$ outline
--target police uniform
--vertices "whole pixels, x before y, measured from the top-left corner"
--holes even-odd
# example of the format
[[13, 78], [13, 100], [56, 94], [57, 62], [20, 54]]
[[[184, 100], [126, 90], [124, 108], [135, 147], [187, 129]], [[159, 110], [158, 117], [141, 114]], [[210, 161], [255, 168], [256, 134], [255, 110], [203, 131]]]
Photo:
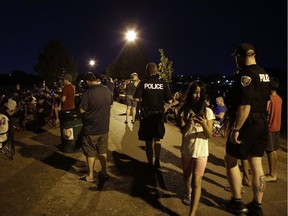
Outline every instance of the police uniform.
[[270, 82], [269, 75], [258, 64], [246, 66], [241, 69], [239, 73], [235, 75], [235, 80], [228, 95], [227, 100], [230, 106], [228, 110], [228, 114], [231, 120], [235, 122], [237, 108], [241, 105], [250, 105], [251, 109], [248, 117], [242, 127], [240, 131], [238, 139], [241, 140], [241, 144], [233, 144], [228, 137], [226, 145], [226, 152], [231, 155], [239, 159], [246, 159], [250, 156], [258, 157], [262, 157], [264, 154], [265, 145], [267, 141], [268, 130], [267, 119], [267, 102], [269, 101], [270, 93]]
[[172, 96], [168, 86], [163, 80], [158, 78], [158, 75], [154, 75], [140, 82], [138, 86], [134, 95], [134, 98], [142, 99], [141, 104], [141, 115], [139, 131], [138, 132], [139, 140], [146, 141], [158, 140], [162, 139], [165, 133], [164, 120], [164, 105], [165, 101], [172, 100]]

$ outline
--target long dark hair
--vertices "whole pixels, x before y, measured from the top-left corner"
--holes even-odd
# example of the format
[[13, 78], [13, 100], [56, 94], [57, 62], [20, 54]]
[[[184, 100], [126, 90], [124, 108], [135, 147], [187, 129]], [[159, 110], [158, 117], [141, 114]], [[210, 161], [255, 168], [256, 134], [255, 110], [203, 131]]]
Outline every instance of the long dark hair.
[[[206, 105], [205, 101], [206, 97], [206, 88], [204, 83], [200, 81], [196, 80], [198, 81], [191, 82], [188, 87], [183, 100], [184, 102], [183, 107], [182, 105], [181, 111], [188, 112], [189, 112], [189, 108], [190, 109], [197, 115], [205, 116]], [[201, 91], [200, 92], [200, 97], [198, 102], [196, 103], [194, 102], [193, 95], [197, 88], [198, 87], [199, 87]], [[181, 113], [180, 110], [179, 113]]]

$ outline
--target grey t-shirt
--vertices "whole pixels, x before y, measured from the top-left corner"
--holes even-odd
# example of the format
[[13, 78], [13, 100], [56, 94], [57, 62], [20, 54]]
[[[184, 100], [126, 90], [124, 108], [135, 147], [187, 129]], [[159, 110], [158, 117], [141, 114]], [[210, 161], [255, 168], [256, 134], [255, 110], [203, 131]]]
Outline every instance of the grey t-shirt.
[[112, 96], [110, 90], [105, 86], [101, 84], [91, 85], [83, 94], [81, 102], [79, 107], [85, 110], [82, 120], [83, 126], [83, 131], [84, 135], [98, 135], [108, 133], [109, 129], [110, 117], [110, 110], [112, 102]]

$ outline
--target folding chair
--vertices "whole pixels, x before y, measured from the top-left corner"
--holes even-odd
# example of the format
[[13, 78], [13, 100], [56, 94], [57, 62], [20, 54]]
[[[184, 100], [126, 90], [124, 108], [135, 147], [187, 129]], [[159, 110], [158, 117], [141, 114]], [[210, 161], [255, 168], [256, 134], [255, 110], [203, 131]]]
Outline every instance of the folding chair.
[[12, 124], [6, 115], [0, 114], [0, 149], [1, 155], [5, 158], [12, 160], [13, 160], [13, 155], [15, 154], [14, 139], [13, 127]]
[[221, 124], [214, 123], [213, 126], [213, 136], [216, 137], [220, 137], [218, 136], [225, 138], [223, 137], [227, 137], [228, 133], [229, 125], [229, 117], [225, 115], [224, 120]]

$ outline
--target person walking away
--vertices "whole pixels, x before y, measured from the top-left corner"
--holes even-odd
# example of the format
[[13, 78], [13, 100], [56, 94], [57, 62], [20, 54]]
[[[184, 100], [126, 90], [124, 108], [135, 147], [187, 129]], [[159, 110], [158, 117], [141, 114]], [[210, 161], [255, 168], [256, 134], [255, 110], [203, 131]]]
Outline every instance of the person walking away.
[[146, 71], [149, 77], [145, 80], [141, 81], [137, 87], [134, 97], [135, 102], [141, 102], [141, 114], [140, 125], [138, 133], [139, 140], [145, 141], [146, 149], [145, 149], [148, 162], [150, 168], [153, 168], [153, 146], [154, 144], [155, 158], [154, 164], [155, 168], [160, 168], [160, 159], [161, 145], [160, 140], [164, 138], [165, 133], [164, 118], [164, 107], [165, 101], [171, 103], [173, 99], [169, 88], [167, 84], [161, 79], [159, 79], [157, 72], [157, 65], [154, 63], [148, 63], [146, 66]]
[[282, 98], [278, 95], [277, 90], [279, 86], [279, 79], [275, 77], [272, 77], [270, 83], [270, 92], [271, 90], [270, 100], [268, 104], [268, 110], [269, 118], [268, 122], [269, 134], [269, 139], [266, 146], [265, 150], [268, 158], [269, 169], [269, 173], [266, 176], [266, 182], [277, 182], [277, 174], [276, 170], [277, 160], [277, 155], [276, 151], [279, 149], [280, 137], [281, 122], [282, 110]]
[[181, 153], [183, 174], [183, 178], [186, 189], [186, 193], [182, 203], [190, 206], [190, 210], [189, 215], [192, 216], [196, 215], [196, 211], [198, 206], [201, 194], [201, 183], [207, 163], [209, 153], [208, 146], [208, 140], [212, 135], [213, 121], [215, 118], [213, 111], [207, 105], [205, 101], [206, 97], [206, 89], [204, 84], [200, 81], [191, 82], [185, 97], [183, 106], [180, 108], [179, 113], [181, 120], [181, 131], [182, 135]]
[[[249, 211], [251, 215], [263, 215], [261, 205], [265, 187], [265, 177], [262, 164], [262, 159], [268, 134], [267, 113], [267, 104], [269, 100], [270, 90], [270, 78], [263, 68], [256, 63], [255, 52], [253, 45], [247, 43], [243, 43], [238, 46], [233, 54], [235, 58], [237, 68], [239, 69], [239, 73], [235, 74], [235, 80], [227, 97], [230, 104], [228, 108], [229, 118], [234, 123], [229, 133], [226, 145], [226, 153], [225, 157], [227, 178], [231, 189], [232, 197], [230, 201], [225, 205], [230, 212], [237, 214], [246, 213]], [[241, 193], [241, 175], [237, 160], [239, 159], [243, 160], [248, 159], [252, 176], [253, 199], [247, 206], [243, 204]]]
[[127, 124], [129, 119], [130, 114], [132, 113], [132, 121], [131, 119], [132, 124], [135, 122], [136, 112], [137, 103], [133, 100], [135, 99], [133, 98], [136, 91], [136, 89], [140, 81], [137, 73], [132, 73], [130, 77], [132, 77], [131, 78], [128, 84], [126, 84], [126, 117], [125, 124]]
[[108, 136], [110, 120], [110, 111], [113, 100], [112, 95], [109, 89], [101, 83], [101, 76], [90, 72], [85, 75], [85, 79], [88, 85], [88, 89], [83, 93], [81, 102], [79, 108], [82, 114], [83, 132], [82, 145], [83, 143], [83, 150], [88, 166], [89, 171], [88, 175], [81, 176], [80, 179], [89, 182], [95, 182], [94, 174], [94, 170], [95, 160], [96, 154], [98, 154], [101, 166], [101, 170], [99, 173], [99, 181], [105, 181], [109, 179], [109, 175], [107, 173], [107, 158]]

